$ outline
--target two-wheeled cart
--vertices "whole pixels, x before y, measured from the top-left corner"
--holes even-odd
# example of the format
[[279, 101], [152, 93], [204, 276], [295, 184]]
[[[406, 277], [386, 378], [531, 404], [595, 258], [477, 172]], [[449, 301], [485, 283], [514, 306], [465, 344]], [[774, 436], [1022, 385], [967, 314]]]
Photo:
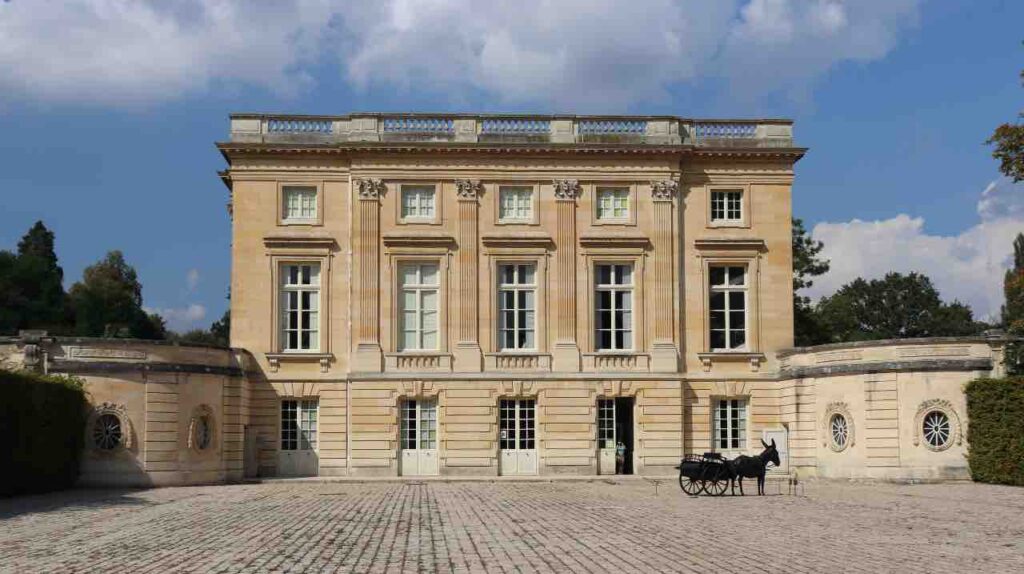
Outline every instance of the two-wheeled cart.
[[692, 496], [698, 496], [702, 491], [712, 496], [723, 496], [728, 488], [733, 475], [728, 459], [723, 458], [720, 453], [708, 452], [701, 455], [688, 455], [684, 457], [676, 468], [680, 471], [679, 478], [680, 486], [685, 493]]

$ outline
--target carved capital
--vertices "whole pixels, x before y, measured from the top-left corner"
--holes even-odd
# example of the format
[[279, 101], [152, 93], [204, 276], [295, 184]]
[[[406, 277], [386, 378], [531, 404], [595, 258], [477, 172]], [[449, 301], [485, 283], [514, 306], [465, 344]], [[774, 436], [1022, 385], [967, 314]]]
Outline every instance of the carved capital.
[[460, 179], [456, 179], [455, 182], [457, 190], [457, 195], [460, 200], [476, 200], [483, 192], [483, 184], [478, 180]]
[[357, 187], [360, 199], [378, 199], [384, 195], [386, 188], [383, 180], [375, 178], [358, 178], [353, 181]]
[[581, 188], [578, 180], [573, 180], [568, 179], [564, 180], [553, 180], [554, 189], [554, 193], [557, 200], [571, 201], [577, 199], [581, 193]]
[[661, 180], [659, 181], [652, 181], [651, 186], [652, 196], [655, 201], [671, 201], [678, 192], [679, 184], [676, 180]]

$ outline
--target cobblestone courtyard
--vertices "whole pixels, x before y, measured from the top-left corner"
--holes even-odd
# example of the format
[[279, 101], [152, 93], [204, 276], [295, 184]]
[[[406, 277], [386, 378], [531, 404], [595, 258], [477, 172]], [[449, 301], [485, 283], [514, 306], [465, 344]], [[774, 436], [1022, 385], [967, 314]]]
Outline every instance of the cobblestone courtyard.
[[621, 482], [293, 483], [156, 489], [141, 491], [82, 491], [0, 500], [0, 572], [148, 572], [489, 571], [498, 572], [641, 571], [818, 572], [834, 569], [846, 572], [989, 571], [1024, 571], [1024, 489], [967, 484], [901, 486], [810, 481], [803, 496], [687, 498], [674, 483], [662, 483], [658, 490], [647, 480]]

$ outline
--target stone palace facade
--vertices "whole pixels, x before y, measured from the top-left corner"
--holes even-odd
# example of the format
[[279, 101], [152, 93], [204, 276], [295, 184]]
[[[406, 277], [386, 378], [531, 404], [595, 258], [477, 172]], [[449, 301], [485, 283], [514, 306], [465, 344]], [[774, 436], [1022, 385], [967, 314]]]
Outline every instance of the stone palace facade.
[[228, 141], [217, 144], [229, 167], [220, 176], [230, 190], [232, 219], [231, 350], [134, 342], [26, 337], [0, 344], [9, 359], [86, 376], [96, 410], [90, 424], [117, 421], [122, 432], [116, 445], [89, 443], [84, 483], [174, 484], [239, 480], [245, 476], [545, 475], [670, 474], [683, 454], [717, 451], [729, 456], [760, 451], [760, 439], [776, 440], [784, 457], [780, 471], [814, 476], [935, 479], [966, 476], [966, 410], [961, 385], [976, 376], [1001, 372], [1002, 340], [980, 338], [893, 341], [793, 349], [791, 221], [794, 166], [807, 150], [797, 146], [788, 120], [703, 120], [674, 117], [631, 117], [369, 114], [329, 117], [233, 114]]

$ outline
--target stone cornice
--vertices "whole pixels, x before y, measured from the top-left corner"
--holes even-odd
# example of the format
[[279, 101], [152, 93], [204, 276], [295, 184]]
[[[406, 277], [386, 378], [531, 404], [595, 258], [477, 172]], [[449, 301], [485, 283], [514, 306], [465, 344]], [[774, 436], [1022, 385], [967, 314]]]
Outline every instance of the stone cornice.
[[382, 238], [383, 242], [386, 247], [441, 247], [448, 248], [455, 244], [455, 238], [445, 233], [433, 232], [396, 232], [385, 234]]

